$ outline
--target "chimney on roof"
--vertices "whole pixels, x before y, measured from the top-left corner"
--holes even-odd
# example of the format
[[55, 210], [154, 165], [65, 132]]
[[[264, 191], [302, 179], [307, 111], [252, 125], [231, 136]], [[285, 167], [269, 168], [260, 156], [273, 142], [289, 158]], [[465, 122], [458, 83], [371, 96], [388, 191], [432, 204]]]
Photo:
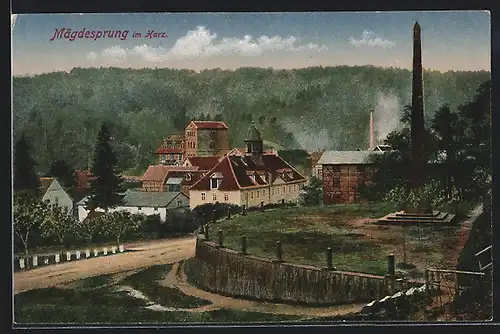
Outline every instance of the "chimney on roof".
[[369, 130], [369, 149], [370, 151], [374, 150], [375, 146], [374, 131], [374, 111], [372, 108], [370, 111]]

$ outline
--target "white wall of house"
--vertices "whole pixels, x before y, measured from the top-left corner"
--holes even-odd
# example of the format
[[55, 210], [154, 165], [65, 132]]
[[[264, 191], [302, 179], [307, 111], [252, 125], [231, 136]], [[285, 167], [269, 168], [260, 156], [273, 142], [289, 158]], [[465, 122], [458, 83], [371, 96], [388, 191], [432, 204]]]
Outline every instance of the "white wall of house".
[[[124, 211], [133, 214], [155, 215], [159, 214], [162, 221], [165, 221], [167, 208], [161, 207], [156, 207], [158, 208], [150, 207], [138, 207], [122, 206], [107, 210], [109, 212]], [[85, 207], [80, 205], [78, 208], [78, 217], [80, 221], [83, 221], [88, 215], [90, 211], [85, 209]], [[104, 212], [104, 210], [98, 208], [94, 211], [100, 212]]]
[[[189, 200], [185, 195], [180, 194], [175, 198], [165, 207], [158, 207], [144, 206], [140, 207], [136, 206], [119, 206], [111, 209], [107, 212], [124, 211], [129, 212], [132, 214], [157, 215], [159, 214], [161, 221], [165, 221], [166, 217], [166, 211], [181, 207], [189, 207]], [[80, 221], [84, 220], [88, 215], [90, 211], [85, 209], [84, 205], [78, 205], [78, 217]], [[99, 208], [94, 211], [103, 212], [105, 211]]]
[[73, 200], [67, 193], [57, 180], [54, 180], [45, 193], [42, 198], [43, 201], [52, 205], [56, 205], [60, 207], [65, 208], [69, 214], [73, 214]]

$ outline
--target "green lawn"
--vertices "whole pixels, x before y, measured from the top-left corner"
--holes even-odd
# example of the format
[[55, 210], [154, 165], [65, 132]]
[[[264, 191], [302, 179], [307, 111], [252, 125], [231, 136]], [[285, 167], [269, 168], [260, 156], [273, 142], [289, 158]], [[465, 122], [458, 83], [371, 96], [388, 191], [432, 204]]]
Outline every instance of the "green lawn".
[[[241, 236], [247, 235], [247, 252], [252, 255], [273, 259], [276, 255], [276, 241], [281, 241], [284, 260], [289, 262], [326, 267], [326, 249], [331, 246], [333, 253], [333, 264], [337, 269], [383, 275], [387, 273], [387, 255], [395, 252], [398, 262], [402, 260], [403, 233], [401, 227], [356, 223], [363, 218], [378, 218], [396, 210], [392, 205], [385, 203], [373, 203], [369, 204], [335, 205], [328, 206], [280, 208], [261, 212], [252, 212], [245, 216], [234, 216], [228, 220], [224, 219], [210, 225], [210, 239], [216, 241], [218, 229], [223, 231], [225, 247], [237, 250], [241, 250]], [[457, 230], [456, 226], [439, 227], [435, 226], [422, 226], [423, 238], [419, 238], [420, 232], [416, 226], [409, 226], [406, 231], [406, 244], [407, 250], [416, 262], [428, 259], [437, 263], [443, 259], [442, 253], [446, 251], [443, 239], [449, 235], [453, 236]]]

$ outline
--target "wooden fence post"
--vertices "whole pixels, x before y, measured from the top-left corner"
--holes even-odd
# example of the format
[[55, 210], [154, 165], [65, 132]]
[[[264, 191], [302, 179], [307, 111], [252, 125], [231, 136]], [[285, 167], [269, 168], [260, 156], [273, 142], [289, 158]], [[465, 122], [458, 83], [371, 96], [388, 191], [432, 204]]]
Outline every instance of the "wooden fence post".
[[241, 253], [243, 254], [247, 254], [247, 241], [246, 236], [242, 236], [241, 239]]
[[223, 234], [222, 230], [219, 230], [218, 233], [218, 247], [223, 247]]

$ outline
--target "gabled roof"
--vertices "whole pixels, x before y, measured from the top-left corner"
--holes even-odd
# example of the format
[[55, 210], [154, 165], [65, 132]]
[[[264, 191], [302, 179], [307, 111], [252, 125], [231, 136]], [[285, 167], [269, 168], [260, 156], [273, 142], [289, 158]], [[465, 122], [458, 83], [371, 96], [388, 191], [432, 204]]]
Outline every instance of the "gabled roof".
[[224, 122], [218, 121], [192, 121], [189, 123], [193, 123], [198, 129], [228, 129], [228, 127]]
[[321, 165], [328, 164], [370, 164], [369, 158], [372, 154], [383, 153], [380, 151], [325, 151], [320, 158], [317, 163]]
[[176, 198], [179, 196], [185, 197], [185, 195], [178, 192], [147, 192], [127, 190], [123, 199], [124, 203], [119, 206], [145, 207], [165, 207], [169, 204]]
[[215, 156], [202, 156], [198, 157], [197, 156], [193, 157], [189, 157], [185, 159], [190, 161], [189, 162], [192, 166], [197, 166], [199, 170], [209, 170], [219, 163], [219, 157]]
[[[165, 207], [171, 203], [175, 199], [179, 196], [182, 196], [188, 199], [186, 195], [180, 192], [147, 192], [127, 190], [124, 195], [123, 200], [123, 204], [118, 205], [121, 206], [144, 207]], [[86, 205], [86, 202], [89, 196], [87, 196], [77, 203], [77, 206], [82, 206]]]
[[190, 167], [186, 166], [176, 166], [154, 165], [150, 165], [147, 170], [141, 178], [142, 181], [152, 181], [163, 182], [167, 176], [168, 173], [173, 171], [177, 172], [181, 172], [194, 171], [198, 170], [198, 167], [194, 166]]
[[40, 193], [42, 196], [46, 193], [48, 189], [56, 179], [57, 178], [51, 177], [43, 177], [41, 178], [40, 179]]
[[[286, 174], [282, 176], [286, 182], [305, 181], [304, 177], [285, 161], [280, 157], [273, 154], [263, 155], [263, 165], [259, 165], [249, 156], [226, 155], [218, 164], [189, 189], [194, 190], [210, 190], [210, 180], [213, 174], [218, 174], [222, 175], [222, 181], [217, 190], [224, 191], [231, 191], [243, 189], [247, 187], [262, 186], [267, 185], [269, 181], [272, 183], [278, 178], [281, 172], [288, 171], [292, 174], [291, 177]], [[264, 180], [269, 176], [271, 180]], [[252, 174], [255, 178], [255, 182], [252, 178]]]

